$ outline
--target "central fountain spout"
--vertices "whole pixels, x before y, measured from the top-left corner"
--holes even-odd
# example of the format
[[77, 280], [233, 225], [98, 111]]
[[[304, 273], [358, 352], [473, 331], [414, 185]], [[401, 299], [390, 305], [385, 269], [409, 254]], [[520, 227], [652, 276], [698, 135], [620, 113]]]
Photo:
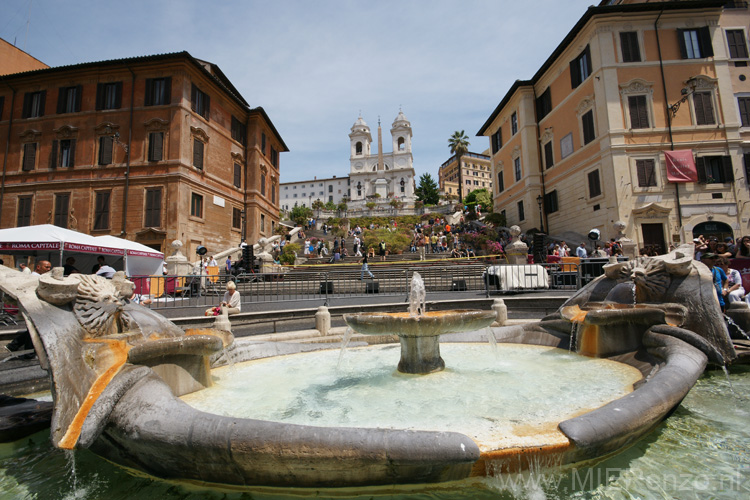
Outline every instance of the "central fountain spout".
[[344, 315], [344, 320], [357, 333], [372, 335], [384, 335], [393, 334], [398, 335], [401, 345], [401, 356], [398, 366], [398, 371], [411, 374], [427, 374], [444, 370], [445, 364], [440, 354], [439, 339], [440, 334], [472, 331], [487, 327], [496, 319], [494, 311], [461, 310], [425, 312], [426, 287], [422, 278], [416, 271], [412, 276], [409, 300], [409, 313], [369, 313]]

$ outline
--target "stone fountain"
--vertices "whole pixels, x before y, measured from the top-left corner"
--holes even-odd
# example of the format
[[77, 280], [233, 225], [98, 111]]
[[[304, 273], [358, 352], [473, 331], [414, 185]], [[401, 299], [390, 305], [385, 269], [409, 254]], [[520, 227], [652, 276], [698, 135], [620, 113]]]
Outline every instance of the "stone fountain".
[[[521, 443], [495, 434], [492, 445], [477, 441], [466, 432], [391, 427], [317, 426], [222, 415], [193, 408], [178, 396], [211, 392], [210, 356], [232, 342], [231, 334], [216, 330], [185, 332], [155, 313], [129, 301], [133, 286], [121, 275], [110, 281], [89, 276], [63, 277], [58, 269], [38, 279], [0, 266], [0, 289], [17, 300], [28, 326], [43, 368], [50, 374], [54, 405], [51, 438], [55, 447], [86, 448], [115, 463], [164, 478], [245, 486], [343, 487], [438, 482], [499, 473], [529, 466], [531, 460], [547, 456], [556, 465], [599, 458], [625, 448], [650, 431], [678, 405], [704, 370], [707, 363], [729, 363], [735, 355], [719, 310], [707, 268], [690, 260], [691, 248], [682, 248], [670, 255], [607, 266], [606, 273], [571, 298], [559, 312], [534, 325], [490, 329], [497, 342], [546, 347], [538, 356], [578, 356], [567, 351], [576, 345], [592, 359], [620, 366], [636, 374], [618, 394], [594, 408], [581, 408], [546, 425], [545, 431], [525, 429]], [[406, 385], [402, 391], [408, 393], [411, 384], [451, 375], [451, 370], [431, 373], [444, 367], [437, 338], [446, 343], [486, 343], [486, 332], [478, 331], [495, 317], [464, 312], [435, 315], [425, 314], [423, 298], [417, 289], [414, 314], [347, 317], [356, 330], [366, 333], [401, 333], [401, 371], [432, 374], [421, 377], [383, 375]], [[250, 358], [272, 360], [281, 355], [296, 353], [295, 366], [300, 366], [310, 346], [254, 342]], [[489, 364], [503, 363], [503, 355]], [[428, 402], [419, 411], [432, 410]], [[493, 414], [480, 418], [492, 422]]]

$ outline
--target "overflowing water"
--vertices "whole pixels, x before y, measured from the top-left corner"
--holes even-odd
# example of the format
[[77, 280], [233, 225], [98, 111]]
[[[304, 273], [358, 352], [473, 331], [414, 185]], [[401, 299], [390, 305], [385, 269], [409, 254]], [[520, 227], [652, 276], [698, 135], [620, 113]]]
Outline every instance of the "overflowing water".
[[410, 316], [415, 317], [424, 314], [426, 311], [426, 290], [424, 282], [421, 276], [418, 272], [414, 272], [412, 277], [409, 298], [409, 312]]
[[135, 476], [86, 450], [76, 450], [76, 486], [70, 483], [65, 452], [51, 447], [48, 431], [14, 443], [0, 445], [0, 500], [41, 500], [67, 498], [119, 500], [142, 499], [187, 500], [280, 500], [305, 498], [350, 500], [556, 500], [579, 499], [604, 500], [702, 500], [709, 498], [724, 500], [746, 500], [750, 493], [750, 400], [750, 368], [736, 367], [729, 374], [738, 397], [731, 393], [722, 372], [716, 371], [704, 374], [672, 416], [661, 424], [650, 434], [623, 452], [594, 465], [581, 465], [550, 469], [543, 463], [523, 473], [467, 480], [443, 484], [337, 490], [313, 489], [235, 491], [159, 480], [140, 474]]
[[746, 332], [738, 325], [732, 320], [733, 319], [725, 314], [724, 313], [724, 318], [727, 323], [728, 328], [730, 331], [733, 329], [740, 334], [746, 338], [744, 339], [750, 340], [750, 337], [747, 332]]
[[347, 327], [344, 335], [342, 340], [341, 347], [336, 368], [337, 373], [341, 366], [342, 361], [347, 347], [352, 337], [354, 332], [351, 327]]

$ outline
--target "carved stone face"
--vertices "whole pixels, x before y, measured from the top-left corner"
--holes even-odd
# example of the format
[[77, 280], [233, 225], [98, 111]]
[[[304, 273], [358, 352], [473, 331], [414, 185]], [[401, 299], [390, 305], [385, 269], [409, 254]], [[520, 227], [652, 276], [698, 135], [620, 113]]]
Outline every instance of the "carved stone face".
[[636, 301], [640, 303], [649, 302], [660, 302], [665, 300], [665, 295], [672, 281], [670, 274], [664, 261], [647, 257], [640, 257], [633, 260], [612, 266], [607, 271], [608, 277], [615, 279], [619, 282], [632, 281], [636, 287]]

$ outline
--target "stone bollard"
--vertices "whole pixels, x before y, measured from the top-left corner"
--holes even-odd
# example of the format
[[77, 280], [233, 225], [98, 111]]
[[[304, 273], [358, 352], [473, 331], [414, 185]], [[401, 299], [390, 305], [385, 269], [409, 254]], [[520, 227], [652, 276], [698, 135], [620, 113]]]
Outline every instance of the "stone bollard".
[[497, 317], [496, 322], [497, 326], [502, 326], [506, 323], [508, 318], [507, 311], [507, 307], [504, 303], [503, 299], [498, 298], [493, 300], [493, 304], [491, 307], [493, 311], [495, 311]]
[[328, 335], [330, 331], [331, 327], [331, 316], [326, 306], [320, 306], [315, 314], [315, 328], [324, 336]]

